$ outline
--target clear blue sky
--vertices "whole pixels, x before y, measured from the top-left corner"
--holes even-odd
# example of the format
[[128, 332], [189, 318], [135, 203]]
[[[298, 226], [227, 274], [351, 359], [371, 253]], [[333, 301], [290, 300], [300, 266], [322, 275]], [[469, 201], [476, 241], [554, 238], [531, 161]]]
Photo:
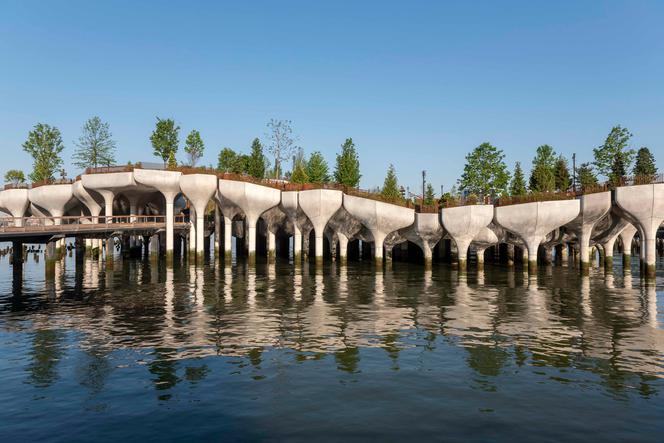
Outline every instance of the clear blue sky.
[[20, 148], [32, 126], [39, 121], [60, 127], [66, 146], [64, 154], [70, 177], [80, 172], [68, 164], [83, 122], [94, 114], [109, 122], [118, 144], [120, 162], [154, 159], [148, 138], [157, 116], [175, 118], [182, 128], [181, 143], [192, 128], [200, 130], [206, 144], [204, 164], [216, 164], [217, 151], [224, 146], [247, 151], [254, 136], [264, 137], [269, 118], [291, 119], [304, 151], [321, 150], [331, 164], [344, 138], [353, 137], [359, 150], [365, 188], [381, 184], [388, 164], [393, 163], [403, 185], [419, 186], [421, 169], [426, 169], [437, 190], [443, 183], [448, 189], [461, 174], [467, 151], [487, 140], [505, 151], [510, 168], [518, 160], [529, 170], [534, 148], [546, 142], [567, 156], [576, 151], [579, 161], [592, 160], [592, 148], [601, 143], [613, 124], [622, 124], [634, 132], [633, 146], [649, 145], [664, 170], [664, 2], [530, 1], [508, 2], [333, 1], [328, 3], [307, 1], [183, 2], [3, 1], [0, 11], [0, 174], [13, 167], [30, 171], [31, 159]]

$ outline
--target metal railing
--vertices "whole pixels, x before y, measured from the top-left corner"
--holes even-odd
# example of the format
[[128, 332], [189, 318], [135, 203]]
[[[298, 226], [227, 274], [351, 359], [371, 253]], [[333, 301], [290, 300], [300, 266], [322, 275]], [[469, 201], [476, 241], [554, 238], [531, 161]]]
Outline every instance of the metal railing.
[[[104, 230], [128, 228], [153, 228], [165, 226], [167, 218], [163, 215], [121, 215], [119, 216], [100, 216], [96, 217], [88, 216], [37, 217], [0, 217], [0, 233], [31, 232], [79, 231]], [[189, 220], [187, 216], [179, 215], [174, 217], [174, 225], [185, 225]]]

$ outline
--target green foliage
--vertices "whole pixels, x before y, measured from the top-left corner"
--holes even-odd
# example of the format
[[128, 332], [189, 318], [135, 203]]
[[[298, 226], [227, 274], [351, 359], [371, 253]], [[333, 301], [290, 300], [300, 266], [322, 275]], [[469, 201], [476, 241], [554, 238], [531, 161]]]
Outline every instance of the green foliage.
[[636, 162], [632, 173], [636, 176], [649, 176], [657, 174], [657, 169], [655, 163], [655, 159], [653, 155], [647, 147], [643, 147], [638, 150], [636, 157]]
[[310, 156], [306, 166], [306, 170], [308, 178], [311, 183], [326, 183], [330, 181], [328, 164], [323, 156], [319, 151], [314, 151]]
[[195, 167], [199, 159], [203, 156], [204, 150], [204, 143], [200, 135], [199, 131], [193, 129], [188, 135], [186, 139], [185, 144], [184, 151], [187, 153], [189, 166]]
[[307, 172], [307, 162], [304, 157], [304, 151], [300, 148], [294, 156], [293, 165], [293, 169], [291, 175], [291, 182], [300, 184], [304, 183], [308, 183], [310, 179]]
[[503, 193], [506, 189], [510, 179], [510, 175], [504, 162], [504, 156], [503, 151], [498, 149], [490, 144], [485, 142], [478, 146], [470, 153], [466, 157], [466, 164], [461, 179], [458, 180], [460, 189], [466, 191], [484, 196], [490, 195], [493, 196]]
[[60, 132], [58, 129], [47, 124], [38, 123], [28, 135], [28, 139], [22, 145], [25, 152], [29, 153], [33, 158], [33, 171], [29, 174], [29, 178], [34, 182], [54, 179], [54, 173], [59, 170], [63, 163], [60, 154], [64, 148]]
[[570, 188], [571, 182], [570, 173], [567, 161], [561, 154], [555, 162], [554, 172], [555, 184], [555, 189], [561, 192], [566, 192]]
[[634, 159], [635, 153], [633, 149], [627, 149], [629, 141], [632, 135], [627, 128], [623, 128], [619, 125], [612, 128], [603, 145], [598, 147], [593, 150], [595, 160], [594, 164], [599, 174], [608, 177], [610, 181], [615, 181], [620, 179], [630, 167]]
[[590, 163], [584, 163], [579, 166], [577, 171], [579, 183], [582, 189], [592, 186], [597, 185], [598, 181], [596, 176]]
[[112, 137], [108, 123], [103, 122], [99, 117], [95, 116], [86, 121], [82, 129], [82, 134], [75, 144], [77, 147], [72, 157], [72, 163], [80, 168], [97, 167], [101, 165], [110, 166], [115, 162], [115, 156], [116, 144]]
[[510, 185], [509, 194], [513, 196], [521, 196], [526, 194], [526, 189], [525, 178], [521, 166], [520, 162], [516, 162], [515, 166], [514, 175]]
[[242, 154], [238, 154], [233, 150], [225, 146], [219, 153], [218, 160], [217, 170], [221, 172], [239, 174], [247, 173], [248, 169], [249, 157]]
[[361, 179], [359, 159], [352, 138], [347, 138], [341, 146], [342, 150], [341, 153], [336, 156], [336, 164], [334, 174], [335, 181], [340, 184], [351, 187], [358, 187]]
[[426, 190], [425, 188], [424, 203], [426, 205], [432, 205], [435, 203], [436, 197], [435, 199], [435, 194], [433, 186], [431, 183], [427, 183]]
[[246, 164], [246, 172], [253, 177], [261, 179], [265, 177], [266, 171], [268, 166], [267, 164], [267, 160], [263, 152], [263, 148], [261, 143], [259, 139], [255, 138], [252, 143], [251, 150], [251, 154], [247, 157]]
[[401, 195], [395, 169], [391, 163], [388, 168], [387, 172], [381, 192], [381, 195], [387, 199], [394, 200], [400, 199]]
[[25, 182], [25, 176], [23, 172], [24, 171], [13, 169], [6, 171], [4, 178], [5, 182], [10, 183], [14, 185], [17, 185]]
[[179, 141], [178, 135], [180, 127], [175, 124], [174, 120], [170, 119], [163, 119], [157, 118], [156, 126], [150, 138], [151, 143], [154, 151], [154, 155], [161, 158], [164, 162], [166, 164], [171, 156], [171, 153], [174, 157], [178, 149]]
[[538, 146], [536, 155], [532, 162], [533, 166], [529, 182], [529, 187], [532, 192], [551, 192], [555, 190], [555, 176], [556, 154], [552, 147], [548, 145]]
[[169, 155], [167, 162], [167, 167], [171, 169], [173, 169], [177, 167], [177, 160], [176, 160], [174, 152], [170, 152]]

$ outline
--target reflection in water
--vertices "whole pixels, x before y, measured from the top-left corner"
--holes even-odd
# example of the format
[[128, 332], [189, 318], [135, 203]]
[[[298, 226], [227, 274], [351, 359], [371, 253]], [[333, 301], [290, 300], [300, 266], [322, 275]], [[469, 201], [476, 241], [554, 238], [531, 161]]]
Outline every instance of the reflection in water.
[[[664, 334], [661, 316], [662, 293], [655, 284], [644, 284], [636, 274], [605, 274], [599, 267], [583, 278], [571, 267], [544, 267], [535, 277], [515, 268], [496, 268], [487, 264], [483, 272], [460, 272], [442, 265], [427, 271], [420, 266], [395, 263], [392, 268], [377, 271], [372, 263], [326, 264], [322, 267], [273, 263], [247, 267], [246, 263], [166, 266], [158, 260], [105, 262], [67, 258], [56, 263], [50, 275], [29, 262], [25, 263], [23, 291], [13, 291], [11, 278], [1, 278], [0, 318], [2, 347], [11, 350], [13, 365], [4, 364], [3, 371], [21, 370], [19, 379], [32, 389], [71, 388], [71, 379], [103, 411], [115, 401], [107, 397], [120, 380], [144, 380], [156, 401], [172, 404], [182, 389], [203, 389], [223, 374], [227, 383], [245, 376], [253, 383], [290, 383], [302, 376], [303, 367], [317, 367], [314, 385], [337, 380], [342, 385], [358, 382], [365, 374], [385, 389], [428, 390], [433, 386], [468, 389], [488, 395], [546, 387], [549, 393], [598, 390], [619, 401], [634, 395], [644, 400], [660, 398], [664, 377]], [[322, 362], [330, 362], [335, 373], [325, 372]], [[6, 263], [0, 262], [0, 272], [11, 272]], [[252, 387], [244, 386], [256, 398], [261, 395]], [[19, 386], [16, 396], [26, 393]]]

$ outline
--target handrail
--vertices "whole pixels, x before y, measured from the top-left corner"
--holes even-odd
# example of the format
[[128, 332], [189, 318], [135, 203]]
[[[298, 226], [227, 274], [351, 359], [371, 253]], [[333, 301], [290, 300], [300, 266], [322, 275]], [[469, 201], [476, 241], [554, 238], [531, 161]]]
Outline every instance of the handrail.
[[[102, 226], [108, 229], [129, 227], [156, 227], [165, 225], [166, 221], [166, 216], [162, 215], [121, 215], [119, 216], [97, 216], [99, 217], [85, 216], [37, 217], [0, 217], [0, 232], [32, 232], [65, 231], [72, 227], [75, 230], [91, 230], [96, 229]], [[174, 217], [174, 225], [181, 225], [189, 222], [188, 216], [178, 215]]]

